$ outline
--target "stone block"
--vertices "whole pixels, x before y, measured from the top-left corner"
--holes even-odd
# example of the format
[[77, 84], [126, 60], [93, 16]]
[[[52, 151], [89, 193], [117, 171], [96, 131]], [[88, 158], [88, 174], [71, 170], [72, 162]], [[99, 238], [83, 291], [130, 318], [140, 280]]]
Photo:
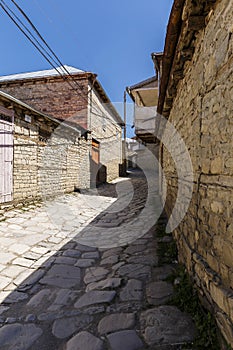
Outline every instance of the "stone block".
[[211, 174], [221, 174], [223, 171], [223, 161], [222, 157], [216, 157], [215, 159], [211, 161], [211, 166], [210, 168]]

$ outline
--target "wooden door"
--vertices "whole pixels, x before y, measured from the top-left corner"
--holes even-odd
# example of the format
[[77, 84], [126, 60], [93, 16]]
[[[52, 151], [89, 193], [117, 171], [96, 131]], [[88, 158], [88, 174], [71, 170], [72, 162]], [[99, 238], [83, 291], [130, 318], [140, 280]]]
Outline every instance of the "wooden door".
[[100, 146], [99, 142], [93, 139], [92, 140], [92, 148], [91, 167], [91, 186], [94, 187], [99, 183], [99, 173], [100, 155]]
[[6, 109], [0, 106], [0, 203], [10, 202], [13, 198], [13, 112]]

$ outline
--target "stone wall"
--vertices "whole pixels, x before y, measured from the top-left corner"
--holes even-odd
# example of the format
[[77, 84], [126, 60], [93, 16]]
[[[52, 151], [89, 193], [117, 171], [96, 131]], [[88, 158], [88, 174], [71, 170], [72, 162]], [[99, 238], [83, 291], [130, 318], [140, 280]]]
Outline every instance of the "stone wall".
[[[121, 131], [121, 127], [117, 125], [114, 115], [110, 108], [110, 104], [103, 103], [103, 99], [93, 86], [93, 81], [88, 78], [88, 74], [79, 74], [74, 77], [75, 82], [69, 79], [71, 86], [60, 77], [51, 77], [38, 79], [26, 79], [22, 81], [17, 81], [1, 82], [0, 85], [1, 90], [8, 93], [44, 113], [58, 119], [76, 123], [86, 129], [92, 132], [91, 136], [100, 142], [100, 161], [107, 169], [107, 182], [119, 176], [119, 166], [122, 162]], [[86, 162], [86, 155], [82, 161], [83, 167], [86, 166], [89, 170], [91, 165]]]
[[18, 111], [15, 116], [14, 131], [14, 153], [13, 176], [13, 199], [14, 203], [40, 199], [45, 199], [51, 196], [54, 196], [73, 191], [77, 188], [90, 188], [90, 179], [89, 156], [91, 148], [91, 142], [82, 137], [78, 137], [78, 133], [71, 129], [48, 120], [46, 120], [35, 115], [31, 116], [31, 123], [26, 122], [22, 116], [23, 114]]
[[92, 131], [92, 137], [100, 142], [100, 163], [106, 168], [107, 176], [106, 180], [110, 181], [114, 179], [119, 176], [119, 166], [122, 162], [122, 133], [121, 128], [116, 122], [114, 118], [113, 113], [110, 108], [110, 104], [103, 103], [99, 95], [95, 89], [91, 89], [90, 85], [91, 97], [91, 102], [89, 112], [89, 127]]
[[[233, 85], [233, 28], [232, 24], [233, 12], [233, 2], [228, 0], [222, 0], [216, 2], [216, 7], [210, 12], [205, 29], [200, 30], [196, 38], [194, 55], [191, 61], [185, 63], [184, 77], [178, 84], [176, 97], [173, 103], [169, 119], [174, 125], [182, 137], [189, 151], [193, 165], [194, 177], [194, 187], [192, 200], [188, 211], [184, 219], [174, 233], [179, 249], [179, 260], [185, 264], [199, 288], [201, 297], [206, 306], [214, 313], [219, 327], [226, 340], [233, 348], [233, 176]], [[164, 146], [160, 153], [168, 186], [168, 195], [166, 201], [166, 210], [170, 214], [174, 205], [178, 188], [177, 175], [174, 163]]]

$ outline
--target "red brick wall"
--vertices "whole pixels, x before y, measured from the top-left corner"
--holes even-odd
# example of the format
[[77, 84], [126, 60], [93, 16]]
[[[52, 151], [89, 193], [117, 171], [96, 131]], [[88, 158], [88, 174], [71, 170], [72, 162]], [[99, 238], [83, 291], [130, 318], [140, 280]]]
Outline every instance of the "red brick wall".
[[76, 93], [69, 84], [59, 77], [58, 78], [29, 80], [7, 83], [0, 83], [0, 89], [26, 103], [38, 110], [50, 116], [63, 120], [76, 116], [75, 120], [83, 127], [87, 129], [87, 107], [88, 85], [88, 81], [87, 77], [76, 77], [75, 79], [82, 89], [82, 90], [71, 81], [71, 84], [77, 88]]

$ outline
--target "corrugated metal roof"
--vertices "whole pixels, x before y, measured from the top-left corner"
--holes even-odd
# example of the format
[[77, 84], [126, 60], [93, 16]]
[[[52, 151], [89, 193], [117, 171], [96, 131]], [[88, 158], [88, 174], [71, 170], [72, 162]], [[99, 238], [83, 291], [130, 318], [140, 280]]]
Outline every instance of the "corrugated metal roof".
[[[6, 76], [0, 76], [0, 81], [23, 80], [24, 79], [42, 78], [45, 77], [58, 76], [59, 74], [56, 70], [56, 69], [52, 69], [50, 70], [45, 70], [32, 72], [15, 74]], [[85, 73], [85, 71], [81, 70], [71, 66], [65, 65], [64, 64], [65, 69], [71, 74], [76, 74]], [[66, 75], [67, 75], [67, 73], [62, 66], [58, 67], [57, 68], [57, 69], [61, 74]]]

